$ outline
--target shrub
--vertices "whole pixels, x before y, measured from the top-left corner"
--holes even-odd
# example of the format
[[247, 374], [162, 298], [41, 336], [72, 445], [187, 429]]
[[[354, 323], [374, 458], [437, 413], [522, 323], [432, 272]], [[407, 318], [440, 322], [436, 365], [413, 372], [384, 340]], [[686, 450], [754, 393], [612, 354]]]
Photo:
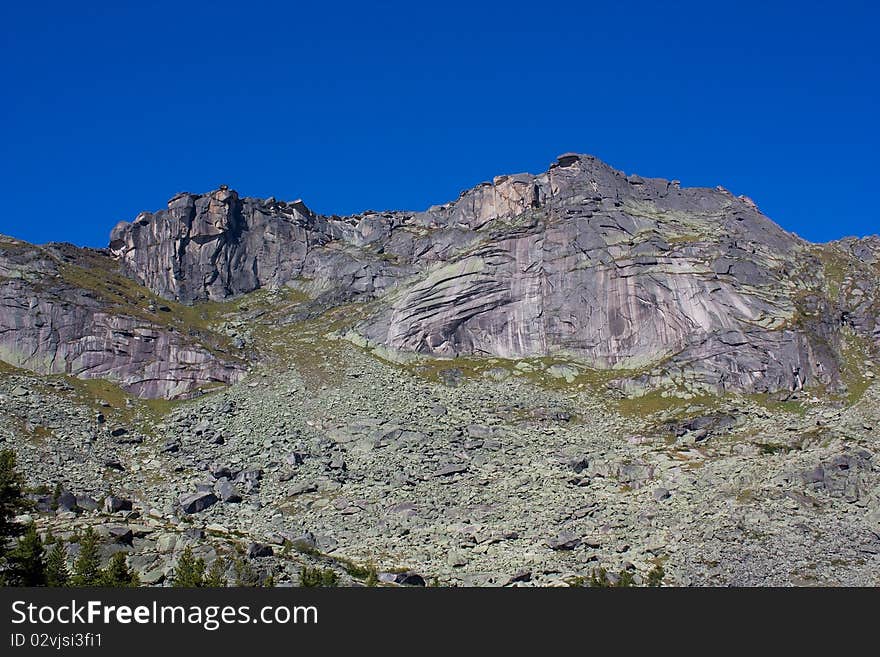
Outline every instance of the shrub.
[[665, 576], [665, 572], [661, 564], [657, 563], [649, 572], [647, 578], [647, 586], [652, 587], [660, 587]]
[[312, 568], [307, 566], [302, 566], [300, 573], [300, 585], [303, 587], [334, 587], [338, 586], [339, 576], [331, 569]]

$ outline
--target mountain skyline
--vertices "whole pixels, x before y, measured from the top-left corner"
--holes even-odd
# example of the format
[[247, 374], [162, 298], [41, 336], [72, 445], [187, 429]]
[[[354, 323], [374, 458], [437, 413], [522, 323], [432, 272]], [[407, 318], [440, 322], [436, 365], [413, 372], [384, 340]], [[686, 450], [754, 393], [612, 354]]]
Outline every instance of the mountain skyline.
[[[277, 198], [291, 202], [295, 200], [302, 201], [319, 214], [327, 216], [347, 216], [373, 212], [421, 212], [433, 206], [449, 202], [456, 196], [452, 194], [446, 198], [412, 207], [397, 207], [389, 206], [361, 207], [355, 202], [350, 204], [354, 209], [346, 212], [342, 212], [329, 208], [314, 206], [306, 196], [294, 194], [280, 197], [276, 194], [252, 194], [242, 190], [240, 186], [226, 182], [220, 182], [201, 190], [182, 189], [166, 195], [166, 200], [182, 194], [202, 194], [218, 188], [227, 188], [235, 190], [242, 198]], [[150, 208], [144, 208], [126, 217], [115, 220], [109, 220], [105, 225], [104, 240], [99, 236], [100, 230], [96, 225], [93, 238], [76, 240], [51, 237], [43, 242], [27, 238], [28, 229], [19, 234], [0, 230], [0, 234], [34, 244], [67, 243], [86, 248], [107, 248], [109, 241], [110, 230], [117, 222], [133, 220], [140, 213], [153, 211], [163, 203], [158, 203]], [[807, 241], [819, 244], [850, 238], [862, 238], [880, 234], [880, 227], [874, 228], [869, 223], [865, 223], [865, 231], [859, 234], [848, 234], [832, 235], [833, 226], [825, 228], [830, 236], [825, 239], [813, 239], [808, 235], [801, 232], [803, 227], [788, 225], [767, 214], [767, 216], [784, 229]], [[713, 184], [689, 184], [674, 177], [657, 175], [643, 177], [676, 180], [683, 188], [724, 189], [737, 196], [747, 197], [761, 209], [761, 204], [748, 193], [732, 190], [722, 183]], [[460, 190], [460, 195], [477, 186], [490, 183], [492, 179], [501, 175], [535, 175], [535, 171], [519, 171], [493, 175], [481, 181], [476, 181]], [[640, 171], [628, 171], [620, 169], [624, 173], [641, 177]], [[605, 162], [603, 158], [591, 153], [596, 159]], [[815, 227], [811, 227], [810, 233], [815, 233]], [[553, 158], [547, 158], [548, 163], [552, 162]], [[565, 151], [583, 153], [586, 151]]]
[[521, 2], [445, 5], [443, 11], [398, 2], [366, 7], [295, 7], [271, 3], [245, 8], [234, 3], [122, 5], [96, 10], [51, 1], [35, 7], [8, 2], [0, 11], [7, 33], [0, 45], [0, 65], [9, 102], [0, 107], [2, 232], [38, 244], [52, 239], [105, 247], [107, 227], [159, 206], [178, 191], [204, 192], [224, 183], [251, 197], [303, 198], [317, 213], [349, 215], [368, 208], [422, 210], [501, 172], [541, 172], [558, 152], [589, 152], [617, 169], [647, 177], [679, 178], [685, 186], [722, 186], [753, 199], [770, 218], [813, 242], [878, 232], [874, 202], [876, 155], [880, 150], [876, 75], [878, 7], [863, 3], [801, 4], [796, 12], [776, 3], [738, 2], [735, 10], [693, 2], [609, 4], [559, 3], [546, 12]]

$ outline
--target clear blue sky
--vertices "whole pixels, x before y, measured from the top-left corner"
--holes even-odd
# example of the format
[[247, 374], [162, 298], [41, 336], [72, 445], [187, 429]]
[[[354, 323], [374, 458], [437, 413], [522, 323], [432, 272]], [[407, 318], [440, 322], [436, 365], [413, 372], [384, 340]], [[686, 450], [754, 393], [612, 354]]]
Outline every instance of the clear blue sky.
[[103, 247], [113, 223], [162, 206], [177, 191], [205, 192], [225, 182], [245, 195], [305, 200], [316, 212], [341, 214], [367, 209], [418, 209], [456, 198], [460, 191], [500, 173], [541, 172], [562, 151], [588, 152], [629, 173], [680, 179], [684, 185], [722, 186], [754, 198], [765, 213], [787, 228], [815, 241], [880, 232], [878, 217], [878, 29], [880, 13], [873, 2], [638, 2], [357, 2], [143, 2], [3, 2], [0, 11], [2, 87], [2, 156], [0, 232], [36, 242], [60, 240]]

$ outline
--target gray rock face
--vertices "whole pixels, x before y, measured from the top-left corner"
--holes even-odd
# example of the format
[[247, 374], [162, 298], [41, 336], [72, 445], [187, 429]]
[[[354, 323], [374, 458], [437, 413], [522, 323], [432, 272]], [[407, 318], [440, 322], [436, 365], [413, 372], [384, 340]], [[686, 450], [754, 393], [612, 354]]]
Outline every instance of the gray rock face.
[[83, 378], [105, 378], [118, 382], [131, 393], [143, 397], [171, 397], [185, 394], [197, 386], [213, 383], [231, 383], [242, 377], [243, 369], [233, 358], [223, 359], [193, 337], [172, 329], [157, 312], [148, 312], [146, 303], [132, 306], [116, 288], [126, 282], [121, 276], [112, 277], [113, 262], [99, 252], [61, 245], [40, 248], [4, 238], [0, 240], [0, 359], [15, 366], [46, 374], [67, 374]]
[[862, 239], [849, 238], [829, 244], [830, 249], [826, 257], [830, 260], [832, 273], [840, 280], [831, 280], [832, 294], [836, 293], [836, 303], [839, 323], [845, 327], [850, 328], [860, 335], [871, 338], [875, 344], [880, 345], [880, 236], [872, 236]]
[[313, 214], [300, 200], [290, 203], [239, 197], [233, 190], [221, 189], [205, 195], [180, 194], [169, 200], [168, 209], [152, 214], [143, 212], [132, 223], [122, 222], [111, 231], [110, 249], [127, 275], [164, 297], [188, 303], [204, 300], [219, 300], [261, 288], [275, 288], [298, 281], [314, 281], [308, 288], [317, 294], [331, 289], [346, 296], [379, 291], [387, 287], [400, 273], [400, 268], [378, 257], [377, 252], [367, 253], [372, 244], [387, 237], [402, 221], [402, 213], [367, 213], [356, 219], [330, 219]]
[[839, 376], [833, 354], [827, 348], [829, 335], [797, 325], [797, 293], [804, 282], [795, 273], [819, 268], [806, 243], [770, 222], [751, 202], [720, 189], [682, 189], [668, 181], [626, 176], [589, 157], [568, 155], [542, 176], [515, 178], [529, 192], [511, 196], [509, 178], [469, 192], [455, 203], [428, 213], [435, 223], [445, 221], [477, 230], [479, 241], [472, 249], [429, 267], [421, 277], [385, 298], [384, 309], [357, 327], [371, 344], [436, 356], [487, 355], [514, 358], [563, 354], [596, 369], [644, 370], [663, 363], [662, 367], [625, 385], [629, 393], [666, 382], [713, 391], [798, 389], [812, 383], [834, 384]]
[[[178, 194], [161, 210], [115, 226], [108, 249], [123, 274], [165, 299], [188, 303], [219, 301], [262, 288], [293, 287], [311, 296], [310, 312], [317, 314], [351, 300], [372, 301], [368, 316], [351, 321], [346, 337], [393, 360], [415, 354], [437, 358], [472, 356], [565, 358], [572, 365], [554, 365], [551, 374], [572, 385], [581, 368], [616, 371], [616, 387], [634, 396], [660, 387], [699, 393], [796, 391], [813, 385], [840, 390], [843, 329], [880, 344], [879, 240], [846, 240], [818, 248], [787, 232], [762, 215], [753, 202], [720, 188], [681, 188], [677, 182], [622, 174], [590, 156], [566, 153], [546, 173], [502, 176], [462, 193], [456, 201], [417, 212], [365, 212], [351, 217], [319, 216], [302, 203], [243, 198], [225, 187], [204, 195]], [[114, 378], [143, 396], [178, 396], [208, 382], [233, 382], [242, 376], [242, 364], [179, 334], [119, 313], [104, 313], [102, 302], [72, 290], [50, 308], [44, 295], [35, 295], [25, 308], [20, 299], [36, 280], [56, 276], [52, 258], [33, 257], [25, 263], [8, 256], [0, 262], [0, 285], [12, 314], [0, 342], [1, 358], [30, 369]], [[830, 281], [831, 257], [858, 271], [841, 281]], [[64, 334], [61, 317], [72, 305], [78, 318]], [[21, 280], [22, 266], [27, 268], [31, 282]], [[233, 349], [246, 344], [237, 337]]]

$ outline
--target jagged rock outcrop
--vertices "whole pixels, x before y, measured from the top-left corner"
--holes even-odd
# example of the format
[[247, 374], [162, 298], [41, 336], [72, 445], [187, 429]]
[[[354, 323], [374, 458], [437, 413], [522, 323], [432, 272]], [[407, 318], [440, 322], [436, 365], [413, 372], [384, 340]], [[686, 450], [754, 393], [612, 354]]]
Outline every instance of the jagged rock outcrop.
[[172, 397], [184, 395], [199, 386], [214, 383], [232, 383], [243, 377], [244, 369], [239, 359], [222, 356], [190, 335], [184, 335], [162, 320], [163, 311], [130, 305], [121, 284], [112, 280], [114, 262], [99, 252], [62, 245], [41, 248], [3, 237], [0, 241], [0, 360], [43, 374], [67, 374], [82, 378], [104, 378], [117, 382], [133, 394], [143, 397]]
[[263, 288], [275, 288], [297, 281], [315, 294], [335, 289], [346, 296], [379, 293], [401, 275], [401, 269], [380, 256], [382, 248], [359, 250], [387, 237], [400, 224], [401, 216], [397, 213], [365, 213], [358, 221], [330, 219], [313, 214], [300, 200], [292, 203], [238, 197], [236, 192], [223, 188], [205, 195], [180, 194], [169, 200], [168, 209], [152, 214], [143, 212], [132, 223], [120, 222], [111, 233], [110, 249], [127, 275], [163, 297], [189, 303], [206, 300], [217, 300]]
[[829, 290], [836, 303], [840, 323], [844, 326], [850, 327], [857, 335], [872, 336], [874, 343], [880, 346], [880, 236], [871, 236], [863, 239], [847, 238], [827, 245], [825, 256], [828, 261], [827, 269], [833, 277]]

